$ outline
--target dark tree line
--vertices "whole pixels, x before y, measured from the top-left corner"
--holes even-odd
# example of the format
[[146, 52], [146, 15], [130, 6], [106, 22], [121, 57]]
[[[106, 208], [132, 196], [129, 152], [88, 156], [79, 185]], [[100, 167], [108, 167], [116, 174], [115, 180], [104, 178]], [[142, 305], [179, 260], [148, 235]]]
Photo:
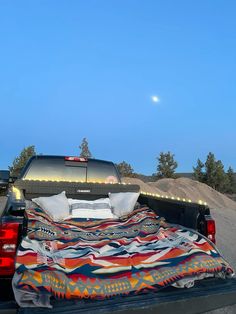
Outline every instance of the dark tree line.
[[30, 146], [23, 148], [19, 156], [18, 156], [14, 159], [12, 164], [9, 168], [10, 172], [12, 177], [16, 177], [18, 176], [25, 165], [29, 158], [36, 154], [35, 146], [34, 145], [30, 145]]
[[232, 167], [229, 167], [227, 171], [225, 171], [224, 166], [221, 160], [216, 160], [214, 154], [210, 152], [207, 157], [205, 162], [203, 162], [198, 158], [196, 167], [193, 167], [193, 175], [195, 179], [210, 186], [215, 189], [219, 191], [224, 193], [228, 193], [232, 194], [236, 192], [236, 184], [234, 176], [234, 172]]
[[[195, 167], [193, 167], [193, 178], [200, 182], [205, 183], [218, 191], [231, 194], [236, 193], [236, 185], [233, 167], [229, 167], [227, 171], [225, 171], [222, 161], [215, 158], [214, 154], [210, 152], [207, 157], [205, 162], [202, 162], [199, 158]], [[176, 170], [179, 165], [175, 159], [175, 155], [168, 151], [167, 153], [161, 152], [157, 159], [157, 164], [156, 171], [153, 175], [153, 179], [170, 178], [177, 178]], [[36, 150], [34, 145], [30, 145], [32, 146], [25, 147], [21, 152], [19, 156], [15, 158], [12, 164], [9, 168], [12, 176], [17, 176], [19, 175], [27, 160], [32, 156], [36, 154]], [[122, 161], [116, 165], [118, 170], [122, 177], [141, 177], [142, 175], [135, 173], [132, 167], [129, 163]], [[89, 158], [93, 158], [89, 148], [88, 140], [84, 137], [80, 146], [80, 157]]]
[[116, 165], [117, 168], [119, 172], [122, 177], [135, 177], [135, 174], [133, 169], [130, 164], [124, 161], [121, 162], [117, 164]]
[[[206, 184], [210, 186], [216, 190], [223, 193], [227, 193], [231, 194], [236, 193], [236, 185], [234, 173], [233, 168], [229, 167], [227, 171], [224, 170], [224, 166], [222, 161], [216, 159], [213, 153], [210, 152], [207, 157], [204, 163], [199, 159], [197, 161], [197, 165], [193, 169], [193, 178], [198, 181]], [[174, 154], [161, 152], [157, 159], [157, 171], [153, 175], [154, 179], [169, 178], [175, 178], [179, 176], [176, 173], [176, 169], [178, 165], [174, 157]], [[134, 173], [132, 166], [124, 161], [116, 165], [122, 177], [140, 177], [139, 174]]]
[[[178, 165], [174, 158], [174, 154], [172, 154], [169, 152], [165, 153], [161, 152], [159, 156], [157, 158], [158, 162], [157, 167], [157, 171], [153, 175], [156, 179], [167, 178], [176, 178], [176, 176], [175, 172]], [[132, 166], [128, 163], [124, 161], [120, 163], [116, 164], [117, 168], [120, 173], [122, 177], [140, 177], [140, 175], [134, 172]]]
[[[19, 176], [20, 173], [29, 158], [37, 154], [36, 151], [36, 149], [34, 145], [31, 145], [24, 148], [23, 149], [20, 153], [19, 156], [15, 157], [11, 166], [9, 166], [9, 171], [10, 169], [11, 176], [15, 177]], [[92, 157], [91, 151], [90, 153], [88, 142], [86, 138], [83, 138], [83, 139], [80, 146], [79, 145], [80, 153], [79, 157], [90, 158]]]

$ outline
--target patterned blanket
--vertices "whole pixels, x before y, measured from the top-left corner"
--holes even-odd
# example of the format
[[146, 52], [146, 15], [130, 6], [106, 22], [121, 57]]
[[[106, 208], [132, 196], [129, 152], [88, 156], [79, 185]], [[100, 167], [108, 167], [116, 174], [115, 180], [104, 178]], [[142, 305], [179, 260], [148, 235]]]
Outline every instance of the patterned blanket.
[[16, 299], [20, 306], [43, 306], [50, 307], [49, 300], [51, 296], [68, 299], [75, 298], [105, 298], [117, 295], [125, 295], [149, 291], [156, 291], [171, 285], [178, 287], [191, 287], [195, 280], [211, 276], [232, 276], [233, 270], [220, 254], [214, 245], [208, 240], [196, 232], [187, 228], [167, 224], [150, 209], [144, 208], [136, 210], [129, 216], [121, 220], [113, 220], [81, 221], [77, 219], [69, 219], [61, 223], [53, 222], [41, 208], [32, 208], [26, 211], [28, 222], [27, 236], [23, 238], [18, 250], [16, 260], [16, 271], [13, 281], [13, 287]]

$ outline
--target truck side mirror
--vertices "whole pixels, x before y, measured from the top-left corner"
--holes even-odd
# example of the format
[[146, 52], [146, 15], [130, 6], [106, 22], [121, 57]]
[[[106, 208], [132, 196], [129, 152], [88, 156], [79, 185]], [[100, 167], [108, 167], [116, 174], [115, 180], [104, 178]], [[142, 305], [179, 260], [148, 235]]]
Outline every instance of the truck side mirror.
[[0, 170], [0, 181], [3, 181], [8, 183], [9, 181], [10, 175], [10, 171], [6, 170]]
[[10, 175], [10, 171], [6, 170], [0, 170], [0, 192], [5, 191], [7, 191], [9, 183]]
[[10, 176], [9, 181], [9, 183], [14, 183], [17, 179], [17, 177], [15, 176]]

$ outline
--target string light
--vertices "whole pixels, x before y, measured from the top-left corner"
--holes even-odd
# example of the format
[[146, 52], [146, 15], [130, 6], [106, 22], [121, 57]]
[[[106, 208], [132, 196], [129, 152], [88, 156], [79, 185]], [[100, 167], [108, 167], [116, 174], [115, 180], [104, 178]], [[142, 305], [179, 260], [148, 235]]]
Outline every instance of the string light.
[[18, 188], [17, 188], [13, 186], [12, 189], [12, 191], [14, 195], [16, 200], [21, 200], [22, 199], [21, 195], [22, 197], [21, 192]]
[[[140, 194], [142, 195], [151, 196], [157, 198], [163, 198], [167, 199], [176, 200], [188, 203], [192, 203], [194, 202], [190, 199], [182, 198], [182, 199], [179, 197], [169, 196], [165, 195], [161, 195], [153, 193], [149, 193], [144, 191], [141, 191]], [[197, 203], [201, 205], [205, 205], [206, 206], [208, 205], [207, 202], [205, 202], [201, 200], [200, 199]]]
[[[59, 178], [56, 178], [53, 180], [45, 178], [41, 179], [25, 179], [25, 178], [21, 180], [25, 181], [44, 182], [60, 182], [69, 183], [94, 184], [106, 184], [121, 185], [127, 186], [125, 185], [131, 185], [131, 183], [119, 182], [108, 182], [90, 181], [84, 182], [86, 181], [70, 180], [64, 181]], [[140, 191], [140, 194], [143, 195], [151, 196], [157, 198], [163, 198], [167, 199], [176, 200], [189, 203], [190, 203], [194, 202], [190, 199], [183, 198], [165, 195], [161, 195], [159, 194], [142, 191]], [[21, 191], [15, 187], [12, 188], [14, 194], [15, 194], [16, 199], [21, 199]], [[207, 206], [208, 205], [207, 202], [200, 200], [197, 202], [199, 205], [203, 205]]]

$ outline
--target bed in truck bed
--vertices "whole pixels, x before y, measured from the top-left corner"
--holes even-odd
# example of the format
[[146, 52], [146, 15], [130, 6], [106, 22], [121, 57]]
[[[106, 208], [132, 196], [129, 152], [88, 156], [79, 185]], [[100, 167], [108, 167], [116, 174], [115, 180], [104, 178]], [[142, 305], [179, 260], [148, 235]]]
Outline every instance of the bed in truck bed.
[[[152, 313], [157, 313], [166, 310], [170, 313], [202, 313], [206, 311], [236, 303], [236, 286], [235, 279], [226, 279], [208, 278], [198, 282], [190, 289], [178, 289], [169, 287], [156, 293], [152, 293], [124, 296], [117, 296], [102, 300], [81, 300], [77, 299], [71, 300], [52, 300], [53, 309], [31, 308], [24, 308], [18, 309], [18, 313], [50, 313], [78, 313], [91, 313], [95, 311], [102, 313], [109, 313], [114, 312], [129, 313], [133, 311], [140, 313], [146, 313], [148, 309]], [[135, 191], [136, 187], [119, 184], [101, 184], [91, 183], [43, 181], [31, 180], [17, 180], [14, 185], [15, 189], [14, 193], [18, 193], [23, 199], [14, 200], [14, 197], [10, 196], [4, 210], [4, 214], [1, 220], [4, 224], [15, 221], [19, 222], [19, 231], [23, 230], [21, 225], [25, 211], [24, 208], [24, 200], [39, 196], [48, 196], [59, 193], [64, 190], [67, 192], [68, 197], [84, 199], [93, 199], [106, 196], [108, 192], [130, 191], [129, 190]], [[159, 215], [166, 218], [167, 221], [173, 224], [179, 224], [197, 231], [207, 237], [212, 229], [208, 228], [207, 222], [210, 216], [210, 211], [207, 206], [191, 203], [163, 198], [142, 193], [138, 200], [142, 205], [146, 205]], [[0, 308], [15, 308], [15, 303], [10, 301], [0, 303]], [[20, 232], [18, 239], [20, 239]]]

